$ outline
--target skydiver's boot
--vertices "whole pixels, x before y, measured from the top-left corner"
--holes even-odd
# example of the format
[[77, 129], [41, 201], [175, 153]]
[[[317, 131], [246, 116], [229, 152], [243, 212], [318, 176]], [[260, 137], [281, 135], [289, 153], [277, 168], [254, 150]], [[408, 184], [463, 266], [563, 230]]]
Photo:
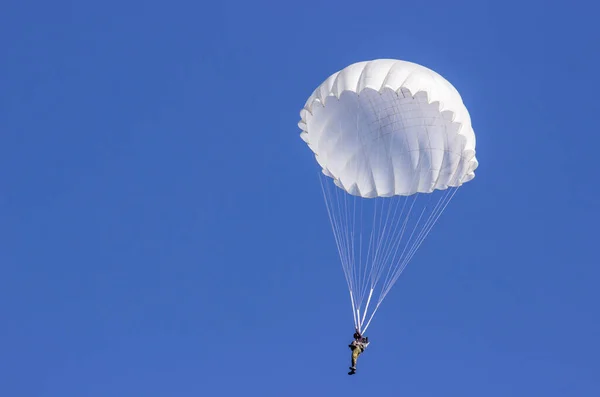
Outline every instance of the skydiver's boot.
[[356, 372], [356, 368], [354, 367], [350, 367], [350, 372], [348, 372], [348, 375], [354, 375]]

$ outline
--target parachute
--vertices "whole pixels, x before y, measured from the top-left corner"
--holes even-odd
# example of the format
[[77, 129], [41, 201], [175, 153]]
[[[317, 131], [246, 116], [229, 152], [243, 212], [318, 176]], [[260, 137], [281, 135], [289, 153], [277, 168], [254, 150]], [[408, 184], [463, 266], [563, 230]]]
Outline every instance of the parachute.
[[359, 331], [365, 332], [382, 302], [454, 196], [460, 186], [474, 178], [478, 162], [475, 156], [475, 137], [469, 114], [457, 90], [439, 74], [421, 65], [400, 60], [379, 59], [353, 64], [330, 76], [310, 96], [300, 114], [300, 136], [312, 151], [320, 169], [320, 182], [335, 241], [350, 294], [354, 324]]

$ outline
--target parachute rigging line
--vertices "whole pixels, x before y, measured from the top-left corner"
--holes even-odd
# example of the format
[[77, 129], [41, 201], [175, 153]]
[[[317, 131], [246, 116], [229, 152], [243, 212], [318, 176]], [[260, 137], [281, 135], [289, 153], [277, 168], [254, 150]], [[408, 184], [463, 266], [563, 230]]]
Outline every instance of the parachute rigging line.
[[[397, 196], [386, 198], [364, 198], [347, 194], [333, 184], [332, 179], [321, 174], [320, 179], [324, 200], [344, 274], [349, 289], [355, 328], [365, 332], [382, 302], [425, 240], [459, 188], [452, 188], [427, 195]], [[369, 234], [369, 238], [363, 243], [363, 234]], [[374, 308], [368, 311], [374, 301]]]

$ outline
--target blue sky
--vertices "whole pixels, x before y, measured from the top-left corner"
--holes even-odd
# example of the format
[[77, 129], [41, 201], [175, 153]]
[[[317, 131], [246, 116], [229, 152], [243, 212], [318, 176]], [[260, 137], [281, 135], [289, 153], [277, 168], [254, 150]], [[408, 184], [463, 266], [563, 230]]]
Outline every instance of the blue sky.
[[[5, 396], [309, 396], [600, 396], [600, 344], [598, 231], [600, 187], [597, 166], [600, 54], [596, 4], [531, 1], [400, 2], [396, 1], [244, 2], [52, 2], [8, 0], [0, 13], [0, 239], [0, 389]], [[347, 291], [318, 184], [314, 159], [298, 135], [299, 112], [310, 93], [325, 77], [353, 62], [376, 58], [397, 58], [420, 63], [441, 73], [457, 87], [472, 115], [480, 164], [475, 180], [461, 190], [383, 304], [368, 333], [373, 343], [360, 359], [358, 376], [346, 376], [352, 324]]]

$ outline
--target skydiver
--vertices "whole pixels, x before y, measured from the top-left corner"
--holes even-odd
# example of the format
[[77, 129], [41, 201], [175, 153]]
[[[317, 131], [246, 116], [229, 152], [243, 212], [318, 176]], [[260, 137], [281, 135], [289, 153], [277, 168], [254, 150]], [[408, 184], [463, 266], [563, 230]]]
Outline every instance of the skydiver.
[[365, 351], [365, 350], [369, 344], [368, 337], [363, 337], [357, 327], [353, 336], [354, 340], [348, 345], [352, 352], [351, 359], [352, 364], [350, 368], [348, 375], [354, 375], [356, 372], [356, 365], [358, 357], [361, 353]]

